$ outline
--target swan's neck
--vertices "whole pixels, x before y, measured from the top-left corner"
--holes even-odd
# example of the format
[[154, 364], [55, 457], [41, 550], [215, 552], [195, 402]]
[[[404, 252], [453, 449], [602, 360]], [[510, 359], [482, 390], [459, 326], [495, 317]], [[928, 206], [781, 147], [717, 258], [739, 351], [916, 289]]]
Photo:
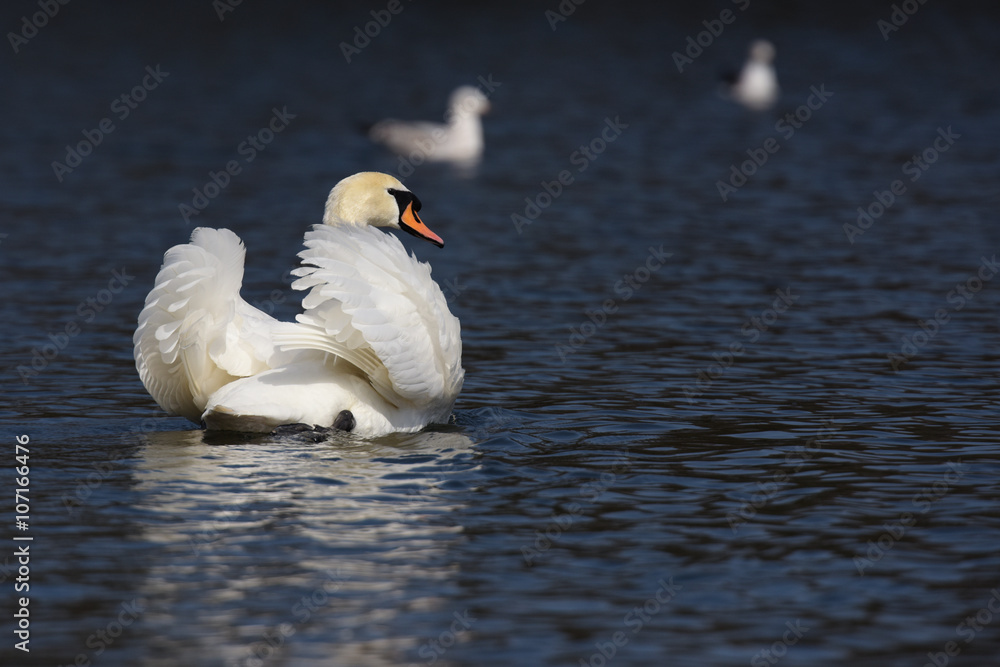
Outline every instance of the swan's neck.
[[324, 225], [335, 227], [353, 227], [360, 228], [370, 226], [386, 226], [392, 224], [392, 219], [385, 220], [372, 218], [369, 212], [361, 210], [353, 210], [332, 199], [327, 202], [322, 221]]

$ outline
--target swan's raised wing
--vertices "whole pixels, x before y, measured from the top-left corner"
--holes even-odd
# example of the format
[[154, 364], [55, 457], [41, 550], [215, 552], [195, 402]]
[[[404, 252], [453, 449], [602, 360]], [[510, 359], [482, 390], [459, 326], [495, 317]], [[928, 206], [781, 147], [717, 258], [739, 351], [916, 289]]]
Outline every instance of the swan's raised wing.
[[292, 272], [299, 277], [292, 288], [308, 291], [303, 300], [304, 312], [297, 316], [298, 324], [278, 326], [273, 333], [275, 345], [283, 350], [310, 349], [332, 354], [356, 367], [385, 399], [398, 407], [405, 405], [422, 406], [453, 402], [462, 385], [460, 328], [437, 284], [431, 278], [429, 266], [408, 255], [398, 238], [371, 227], [316, 225], [305, 237], [306, 250], [300, 253], [303, 266]]
[[245, 249], [237, 235], [226, 229], [196, 228], [189, 243], [175, 246], [167, 251], [153, 288], [146, 299], [133, 340], [137, 370], [147, 390], [165, 411], [199, 422], [209, 396], [222, 386], [239, 377], [253, 375], [269, 368], [267, 361], [273, 352], [270, 336], [276, 320], [246, 303], [239, 295], [243, 276]]

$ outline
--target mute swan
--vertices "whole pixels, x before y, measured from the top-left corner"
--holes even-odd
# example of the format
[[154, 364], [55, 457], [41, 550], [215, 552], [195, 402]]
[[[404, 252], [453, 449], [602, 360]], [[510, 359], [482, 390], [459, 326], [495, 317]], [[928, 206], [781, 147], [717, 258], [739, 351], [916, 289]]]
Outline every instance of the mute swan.
[[414, 122], [389, 119], [378, 122], [369, 131], [369, 136], [372, 140], [385, 145], [401, 156], [419, 164], [425, 161], [447, 161], [461, 163], [475, 163], [483, 152], [483, 132], [480, 117], [488, 111], [490, 106], [486, 97], [477, 87], [463, 86], [455, 90], [450, 97], [445, 125], [427, 122]]
[[748, 59], [737, 77], [730, 77], [728, 91], [731, 98], [752, 110], [763, 111], [774, 105], [778, 98], [779, 88], [776, 74], [772, 63], [775, 57], [775, 48], [772, 43], [766, 40], [756, 40], [750, 44]]
[[364, 437], [419, 430], [429, 423], [447, 420], [463, 382], [460, 328], [428, 266], [407, 253], [398, 238], [375, 227], [395, 227], [443, 247], [443, 240], [423, 224], [417, 213], [422, 203], [400, 181], [384, 173], [364, 172], [343, 179], [330, 191], [322, 223], [307, 231], [293, 289], [304, 291], [303, 309], [294, 322], [279, 322], [240, 298], [245, 249], [240, 239], [228, 229], [195, 228], [190, 242], [169, 249], [139, 318], [133, 341], [137, 369], [145, 388], [163, 409], [212, 429], [268, 432], [281, 425], [298, 423], [352, 431]]

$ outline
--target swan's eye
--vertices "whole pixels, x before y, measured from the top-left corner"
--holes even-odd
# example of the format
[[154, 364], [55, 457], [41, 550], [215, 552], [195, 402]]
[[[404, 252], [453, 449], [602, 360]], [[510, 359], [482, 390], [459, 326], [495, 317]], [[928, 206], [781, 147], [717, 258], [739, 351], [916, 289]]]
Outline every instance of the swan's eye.
[[390, 188], [386, 191], [395, 198], [400, 211], [404, 211], [407, 205], [412, 203], [414, 211], [418, 211], [421, 209], [422, 205], [420, 201], [412, 192]]

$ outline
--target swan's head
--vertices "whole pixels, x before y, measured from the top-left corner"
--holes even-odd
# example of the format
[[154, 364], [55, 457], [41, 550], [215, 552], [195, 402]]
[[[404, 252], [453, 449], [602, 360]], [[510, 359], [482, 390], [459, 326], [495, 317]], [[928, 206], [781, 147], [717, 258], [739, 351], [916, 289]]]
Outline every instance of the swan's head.
[[488, 99], [478, 88], [471, 86], [462, 86], [453, 91], [449, 99], [449, 107], [448, 116], [449, 120], [463, 117], [484, 115], [491, 109]]
[[423, 223], [417, 213], [421, 207], [421, 201], [397, 179], [389, 175], [376, 172], [361, 172], [341, 180], [331, 191], [326, 204], [323, 220], [324, 224], [335, 226], [347, 224], [361, 226], [389, 227], [400, 229], [443, 248], [444, 241]]
[[749, 50], [749, 54], [750, 60], [764, 64], [770, 64], [774, 60], [776, 53], [775, 47], [770, 41], [761, 39], [751, 43]]

